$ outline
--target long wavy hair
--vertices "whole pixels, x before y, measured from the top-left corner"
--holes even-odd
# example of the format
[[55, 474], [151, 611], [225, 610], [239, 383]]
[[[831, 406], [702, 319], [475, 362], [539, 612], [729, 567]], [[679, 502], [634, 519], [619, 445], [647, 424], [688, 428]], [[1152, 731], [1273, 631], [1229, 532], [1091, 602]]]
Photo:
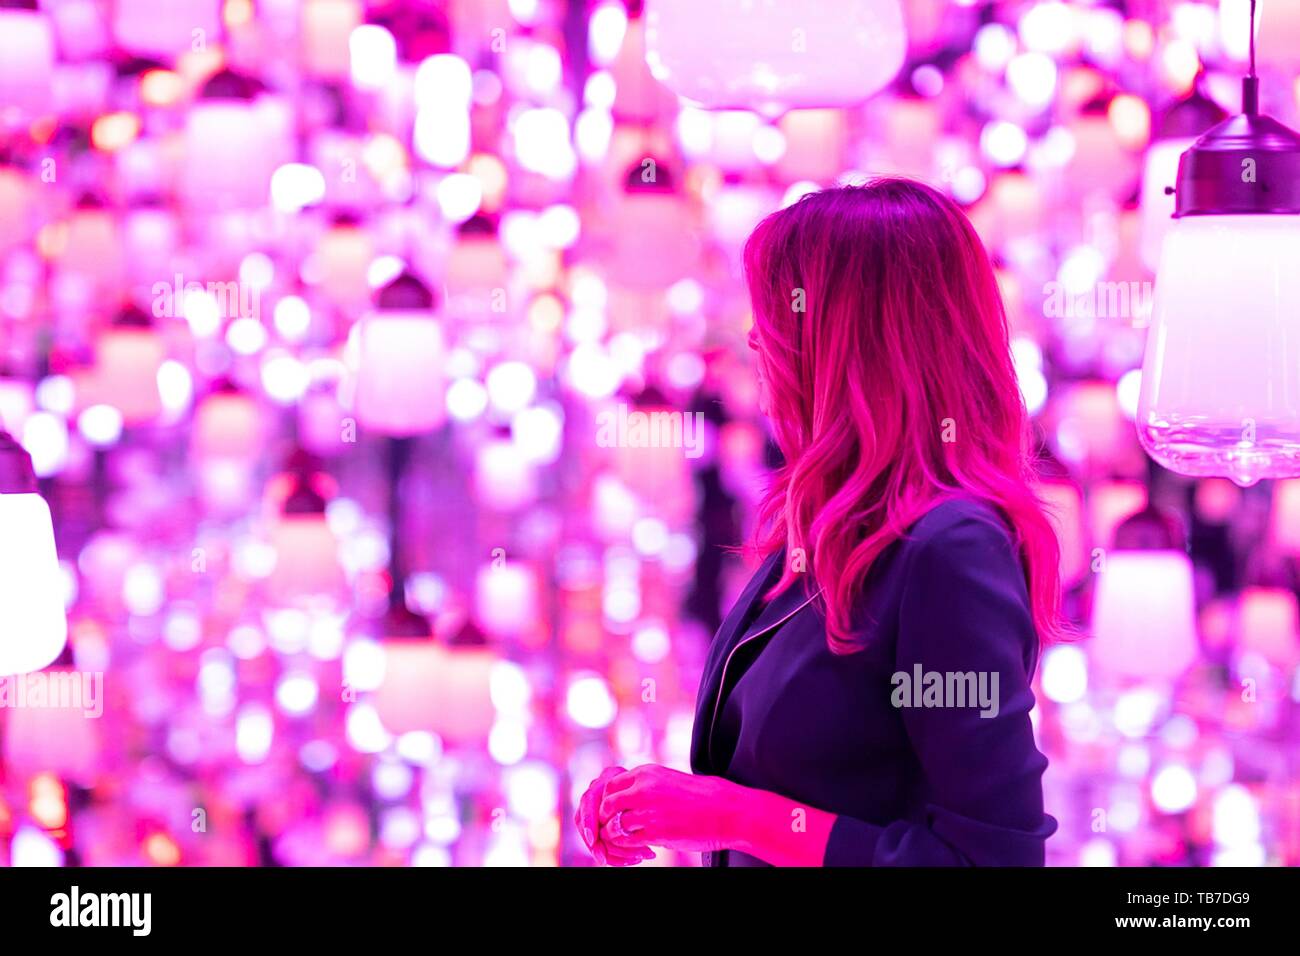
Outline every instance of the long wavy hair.
[[1035, 489], [1030, 426], [1012, 362], [1005, 311], [988, 255], [969, 221], [952, 201], [929, 187], [906, 179], [889, 178], [812, 193], [761, 221], [747, 241], [743, 261], [754, 312], [754, 331], [774, 437], [784, 459], [760, 508], [756, 547], [763, 553], [789, 548], [783, 575], [766, 596], [772, 599], [802, 575], [788, 556], [800, 548], [823, 596], [830, 650], [842, 654], [862, 648], [853, 636], [852, 611], [874, 560], [924, 514], [944, 500], [961, 496], [984, 501], [1004, 518], [1023, 561], [1034, 624], [1043, 643], [1067, 636], [1060, 614], [1059, 543]]

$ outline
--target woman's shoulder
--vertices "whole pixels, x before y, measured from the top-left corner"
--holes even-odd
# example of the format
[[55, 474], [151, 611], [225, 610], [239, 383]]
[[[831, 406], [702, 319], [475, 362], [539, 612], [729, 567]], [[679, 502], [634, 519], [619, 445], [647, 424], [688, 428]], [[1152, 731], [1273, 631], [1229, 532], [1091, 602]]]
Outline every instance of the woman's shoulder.
[[922, 548], [935, 543], [962, 541], [990, 546], [1010, 547], [1012, 540], [1010, 528], [1000, 511], [992, 504], [976, 497], [963, 495], [942, 499], [914, 523], [903, 539], [913, 548]]

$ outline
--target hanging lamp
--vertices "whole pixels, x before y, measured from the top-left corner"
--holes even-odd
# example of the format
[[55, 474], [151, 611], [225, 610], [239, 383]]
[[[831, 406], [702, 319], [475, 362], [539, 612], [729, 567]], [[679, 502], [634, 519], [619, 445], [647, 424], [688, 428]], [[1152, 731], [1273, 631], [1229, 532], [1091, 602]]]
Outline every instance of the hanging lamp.
[[1174, 221], [1165, 238], [1159, 266], [1142, 375], [1137, 421], [1140, 442], [1153, 459], [1174, 472], [1189, 476], [1222, 476], [1246, 487], [1260, 480], [1300, 476], [1300, 135], [1259, 111], [1259, 83], [1255, 68], [1254, 43], [1255, 4], [1252, 0], [1250, 72], [1243, 81], [1242, 113], [1212, 128], [1181, 156], [1176, 187]]

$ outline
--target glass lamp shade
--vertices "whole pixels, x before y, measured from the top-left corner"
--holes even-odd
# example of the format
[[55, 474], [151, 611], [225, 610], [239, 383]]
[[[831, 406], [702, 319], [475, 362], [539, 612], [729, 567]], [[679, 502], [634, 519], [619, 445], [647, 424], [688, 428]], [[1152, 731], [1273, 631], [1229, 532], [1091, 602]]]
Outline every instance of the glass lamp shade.
[[306, 0], [301, 9], [301, 52], [304, 70], [317, 78], [338, 80], [349, 76], [351, 62], [349, 40], [352, 30], [364, 23], [363, 5], [357, 0]]
[[699, 256], [699, 245], [695, 237], [695, 225], [687, 199], [673, 190], [630, 190], [621, 197], [616, 210], [613, 254], [609, 263], [609, 275], [612, 282], [629, 289], [661, 291], [689, 273]]
[[423, 311], [375, 311], [362, 318], [359, 333], [359, 357], [355, 404], [358, 421], [366, 428], [389, 436], [409, 436], [437, 429], [445, 420], [444, 342], [441, 328], [431, 313]]
[[489, 693], [491, 672], [497, 660], [495, 653], [484, 647], [448, 647], [429, 639], [400, 638], [384, 641], [385, 675], [373, 698], [375, 708], [385, 728], [395, 734], [417, 731], [435, 732], [451, 743], [480, 743], [485, 740], [495, 720], [496, 712]]
[[118, 2], [113, 5], [114, 14], [112, 24], [114, 38], [119, 46], [132, 53], [143, 56], [155, 56], [170, 60], [194, 48], [196, 43], [215, 44], [220, 40], [220, 0], [131, 0], [131, 2]]
[[[1272, 67], [1283, 73], [1291, 73], [1300, 68], [1300, 5], [1291, 0], [1260, 0], [1258, 7], [1257, 52], [1259, 62], [1266, 67]], [[1244, 0], [1237, 7], [1245, 7]]]
[[1146, 451], [1165, 468], [1188, 476], [1223, 476], [1245, 487], [1261, 479], [1300, 476], [1300, 316], [1296, 305], [1300, 300], [1300, 215], [1236, 215], [1188, 216], [1175, 221], [1166, 236], [1160, 262], [1142, 376], [1137, 419], [1139, 438]]
[[25, 174], [16, 168], [0, 165], [0, 257], [5, 256], [15, 248], [27, 242], [35, 228], [37, 204], [31, 181]]
[[1243, 591], [1240, 600], [1240, 644], [1243, 649], [1258, 654], [1283, 671], [1288, 673], [1300, 660], [1300, 643], [1297, 632], [1298, 620], [1296, 595], [1289, 590], [1279, 588], [1249, 587]]
[[46, 15], [35, 9], [19, 8], [0, 8], [0, 113], [5, 113], [29, 120], [40, 116], [50, 108], [55, 49], [54, 36]]
[[34, 492], [0, 494], [0, 594], [0, 678], [42, 670], [56, 660], [63, 651], [67, 637], [67, 624], [63, 598], [64, 588], [59, 569], [50, 510], [42, 497]]
[[646, 60], [655, 79], [684, 98], [712, 109], [739, 108], [770, 114], [806, 107], [841, 107], [863, 101], [888, 85], [901, 67], [907, 52], [906, 32], [899, 0], [809, 0], [796, 5], [777, 0], [718, 0], [704, 5], [687, 0], [649, 0], [646, 4]]
[[526, 508], [534, 502], [538, 494], [538, 477], [534, 466], [514, 443], [508, 439], [487, 441], [476, 449], [473, 476], [473, 488], [476, 501], [482, 506], [503, 512], [513, 512]]
[[1060, 545], [1060, 571], [1062, 587], [1066, 589], [1073, 587], [1089, 569], [1088, 553], [1083, 512], [1083, 502], [1078, 486], [1071, 482], [1059, 480], [1044, 480], [1038, 487], [1039, 493], [1048, 506], [1049, 517], [1057, 534]]
[[[6, 770], [11, 779], [51, 773], [86, 787], [93, 785], [100, 767], [101, 753], [100, 727], [103, 722], [90, 716], [83, 697], [83, 705], [69, 706], [63, 701], [52, 701], [45, 706], [7, 707], [3, 754]], [[54, 667], [37, 677], [16, 679], [29, 682], [25, 694], [32, 695], [34, 680], [44, 680], [47, 695], [61, 684], [71, 686], [80, 683], [83, 674]]]
[[277, 605], [318, 598], [341, 598], [346, 588], [346, 580], [338, 558], [338, 542], [323, 513], [284, 514], [271, 528], [269, 538], [276, 555], [275, 566], [267, 581], [268, 594]]
[[1099, 574], [1092, 615], [1093, 638], [1087, 645], [1096, 667], [1117, 677], [1147, 680], [1171, 680], [1183, 672], [1198, 656], [1192, 563], [1185, 552], [1176, 550], [1162, 551], [1109, 551], [1104, 568]]
[[539, 600], [537, 575], [532, 567], [518, 562], [507, 562], [498, 567], [488, 566], [481, 569], [475, 577], [475, 620], [485, 633], [503, 637], [517, 636], [535, 627], [539, 620]]
[[1300, 479], [1290, 479], [1276, 483], [1274, 491], [1270, 521], [1271, 541], [1281, 553], [1289, 555], [1300, 555]]
[[158, 384], [158, 373], [166, 357], [166, 346], [157, 332], [149, 327], [119, 326], [104, 330], [96, 341], [96, 365], [89, 385], [95, 400], [111, 405], [119, 410], [126, 425], [138, 425], [156, 418], [163, 409]]
[[373, 243], [365, 230], [345, 222], [335, 224], [323, 234], [316, 251], [321, 265], [321, 287], [331, 301], [348, 310], [362, 310], [372, 293], [367, 277], [367, 269], [374, 257]]
[[205, 397], [196, 409], [191, 437], [191, 449], [195, 458], [207, 460], [216, 459], [251, 463], [262, 449], [263, 417], [256, 401], [246, 393], [231, 389], [215, 392]]
[[1196, 137], [1161, 140], [1152, 144], [1146, 155], [1140, 202], [1141, 213], [1140, 256], [1142, 264], [1154, 272], [1158, 267], [1164, 237], [1172, 224], [1175, 207], [1175, 196], [1165, 190], [1175, 184], [1180, 156], [1194, 144]]
[[199, 100], [188, 110], [184, 135], [184, 158], [180, 181], [180, 194], [189, 209], [205, 212], [257, 209], [267, 204], [272, 176], [278, 165], [294, 154], [285, 112], [272, 100], [259, 94], [251, 81], [225, 70], [209, 80]]
[[799, 4], [773, 0], [716, 0], [707, 4], [684, 0], [646, 0], [646, 59], [655, 78], [684, 98], [708, 108], [749, 108], [771, 116], [792, 108], [847, 106], [863, 101], [889, 84], [904, 63], [907, 43], [902, 10], [898, 0], [807, 0]]

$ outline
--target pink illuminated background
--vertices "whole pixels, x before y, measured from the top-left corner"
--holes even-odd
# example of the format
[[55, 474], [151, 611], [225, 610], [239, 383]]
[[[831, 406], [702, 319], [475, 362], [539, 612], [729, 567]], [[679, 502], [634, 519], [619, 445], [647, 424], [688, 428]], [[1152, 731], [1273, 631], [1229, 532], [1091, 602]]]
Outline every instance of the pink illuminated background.
[[[1299, 481], [1185, 480], [1150, 464], [1133, 428], [1155, 275], [1169, 230], [1178, 154], [1237, 103], [1249, 39], [1248, 0], [438, 0], [5, 0], [0, 3], [0, 421], [29, 453], [52, 518], [58, 557], [22, 549], [48, 521], [36, 496], [0, 494], [0, 676], [38, 669], [38, 686], [82, 689], [80, 707], [0, 700], [0, 863], [19, 865], [591, 865], [570, 824], [574, 800], [606, 764], [686, 766], [699, 666], [714, 628], [752, 569], [725, 549], [745, 539], [774, 450], [757, 406], [738, 249], [759, 218], [821, 185], [895, 173], [927, 180], [964, 205], [993, 255], [1010, 317], [1015, 360], [1045, 461], [1044, 493], [1057, 507], [1069, 612], [1091, 639], [1049, 650], [1035, 680], [1048, 809], [1062, 826], [1047, 848], [1053, 865], [1300, 865]], [[1300, 2], [1261, 0], [1258, 58], [1267, 112], [1293, 127], [1300, 123]], [[620, 411], [700, 413], [700, 447], [644, 448], [600, 440], [600, 421]], [[1295, 245], [1292, 216], [1267, 248]], [[698, 857], [663, 853], [655, 865], [694, 865]]]

